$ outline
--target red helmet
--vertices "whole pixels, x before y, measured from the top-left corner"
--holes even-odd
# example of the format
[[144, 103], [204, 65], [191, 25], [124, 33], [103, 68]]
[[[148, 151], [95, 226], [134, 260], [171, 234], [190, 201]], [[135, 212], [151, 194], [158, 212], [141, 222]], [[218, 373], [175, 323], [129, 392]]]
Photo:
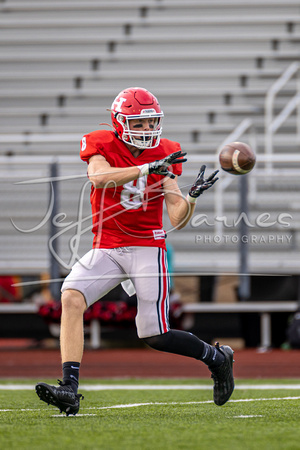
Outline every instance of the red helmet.
[[[119, 93], [113, 102], [111, 108], [111, 116], [113, 126], [119, 138], [126, 143], [141, 149], [158, 147], [162, 130], [161, 123], [164, 115], [155, 96], [145, 89], [137, 87], [126, 89]], [[154, 127], [149, 131], [135, 131], [130, 129], [129, 121], [133, 119], [145, 119], [148, 118], [154, 118]]]

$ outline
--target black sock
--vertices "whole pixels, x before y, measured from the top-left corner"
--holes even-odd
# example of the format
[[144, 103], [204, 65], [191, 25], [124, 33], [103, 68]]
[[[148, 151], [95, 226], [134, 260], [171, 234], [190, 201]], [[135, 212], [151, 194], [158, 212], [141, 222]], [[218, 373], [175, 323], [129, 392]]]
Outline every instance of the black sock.
[[76, 395], [77, 393], [79, 382], [79, 373], [80, 363], [71, 361], [72, 362], [67, 362], [63, 363], [62, 370], [63, 368], [63, 382], [67, 384], [70, 384]]
[[217, 348], [206, 343], [204, 343], [204, 351], [202, 356], [201, 359], [204, 363], [208, 365], [210, 370], [211, 370], [219, 366], [224, 362], [225, 358], [225, 357], [221, 351], [217, 350]]
[[142, 339], [153, 349], [195, 358], [202, 361], [211, 368], [219, 367], [224, 362], [224, 355], [214, 347], [206, 343], [191, 333], [177, 330], [171, 330], [164, 334]]

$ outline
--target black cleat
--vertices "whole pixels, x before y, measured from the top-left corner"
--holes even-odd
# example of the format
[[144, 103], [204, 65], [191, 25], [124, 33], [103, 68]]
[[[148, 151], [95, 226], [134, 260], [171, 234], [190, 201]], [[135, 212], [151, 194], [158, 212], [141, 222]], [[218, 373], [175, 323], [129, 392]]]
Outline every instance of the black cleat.
[[214, 403], [219, 406], [223, 405], [228, 401], [232, 394], [234, 389], [233, 364], [233, 355], [234, 353], [230, 346], [223, 346], [219, 347], [218, 341], [215, 346], [218, 351], [222, 352], [225, 357], [225, 361], [218, 367], [211, 370], [212, 374], [211, 376], [214, 381], [214, 389], [213, 387], [214, 395]]
[[75, 394], [71, 386], [62, 382], [63, 381], [58, 380], [59, 387], [49, 385], [42, 382], [37, 384], [35, 388], [37, 394], [41, 400], [47, 403], [57, 407], [61, 412], [65, 412], [67, 416], [71, 414], [75, 415], [79, 411], [80, 403], [80, 398], [85, 398], [80, 394]]

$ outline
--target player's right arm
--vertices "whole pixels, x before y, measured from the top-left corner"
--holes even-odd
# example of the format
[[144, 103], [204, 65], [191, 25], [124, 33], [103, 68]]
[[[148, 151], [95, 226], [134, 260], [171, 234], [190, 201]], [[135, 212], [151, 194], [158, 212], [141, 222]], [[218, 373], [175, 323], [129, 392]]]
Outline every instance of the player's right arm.
[[168, 169], [171, 165], [180, 164], [187, 160], [181, 158], [186, 155], [180, 151], [173, 153], [162, 159], [158, 160], [138, 166], [132, 166], [124, 168], [120, 168], [112, 167], [104, 157], [104, 156], [98, 154], [90, 157], [88, 168], [88, 176], [95, 188], [113, 187], [122, 185], [138, 178], [142, 176], [154, 173], [172, 178], [176, 177]]
[[103, 156], [98, 154], [99, 155], [93, 155], [89, 160], [88, 170], [88, 174], [89, 178], [93, 185], [97, 189], [107, 187], [111, 187], [120, 186], [126, 183], [136, 179], [141, 176], [141, 172], [138, 166], [133, 166], [129, 167], [121, 168], [112, 167], [108, 162]]

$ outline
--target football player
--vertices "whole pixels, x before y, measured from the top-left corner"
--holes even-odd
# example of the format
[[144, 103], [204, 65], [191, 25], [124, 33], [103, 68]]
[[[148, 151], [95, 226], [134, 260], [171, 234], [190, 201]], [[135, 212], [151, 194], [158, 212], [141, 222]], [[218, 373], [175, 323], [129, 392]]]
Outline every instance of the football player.
[[42, 383], [36, 384], [36, 391], [41, 400], [56, 406], [67, 414], [76, 414], [79, 409], [81, 396], [78, 392], [79, 370], [83, 352], [83, 315], [85, 310], [120, 283], [129, 295], [137, 292], [137, 309], [136, 324], [138, 336], [152, 348], [194, 358], [208, 365], [214, 380], [214, 400], [217, 405], [222, 405], [228, 401], [234, 389], [233, 369], [233, 350], [228, 346], [211, 346], [189, 332], [170, 329], [168, 318], [169, 302], [169, 278], [167, 264], [165, 239], [166, 235], [162, 224], [163, 201], [165, 201], [170, 222], [174, 228], [181, 229], [188, 223], [194, 211], [196, 202], [200, 195], [215, 184], [218, 170], [205, 179], [205, 166], [202, 166], [185, 199], [182, 194], [177, 183], [177, 178], [181, 173], [186, 154], [182, 152], [179, 143], [161, 138], [163, 113], [156, 97], [144, 88], [128, 88], [118, 94], [111, 106], [112, 131], [100, 130], [89, 133], [82, 138], [80, 156], [88, 165], [88, 176], [91, 182], [91, 201], [94, 239], [92, 249], [75, 264], [62, 285], [61, 348], [63, 379], [57, 387]]

